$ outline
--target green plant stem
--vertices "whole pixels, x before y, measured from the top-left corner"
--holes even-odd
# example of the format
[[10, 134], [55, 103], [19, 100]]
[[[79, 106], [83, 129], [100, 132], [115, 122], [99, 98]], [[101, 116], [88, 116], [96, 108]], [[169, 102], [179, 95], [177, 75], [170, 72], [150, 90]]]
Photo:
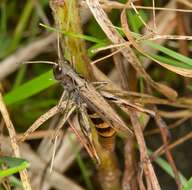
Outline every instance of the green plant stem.
[[[86, 78], [90, 80], [93, 80], [92, 71], [91, 72], [91, 67], [89, 64], [90, 61], [88, 57], [84, 40], [75, 38], [74, 37], [66, 36], [60, 33], [59, 34], [59, 39], [64, 52], [61, 53], [63, 53], [65, 58], [69, 60], [74, 66], [75, 64], [75, 70], [79, 73], [80, 73]], [[57, 29], [62, 31], [66, 31], [68, 33], [75, 33], [82, 34], [81, 26], [80, 21], [79, 12], [76, 0], [71, 0], [61, 1], [59, 2], [55, 0], [50, 0], [50, 5], [53, 11], [53, 13]]]

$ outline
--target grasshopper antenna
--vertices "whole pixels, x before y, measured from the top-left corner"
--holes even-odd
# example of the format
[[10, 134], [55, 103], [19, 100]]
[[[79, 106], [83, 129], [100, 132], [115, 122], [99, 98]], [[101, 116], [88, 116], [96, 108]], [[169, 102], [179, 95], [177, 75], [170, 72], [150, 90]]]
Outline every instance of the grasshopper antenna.
[[49, 61], [26, 61], [21, 64], [31, 64], [42, 63], [54, 65], [59, 65], [55, 62]]

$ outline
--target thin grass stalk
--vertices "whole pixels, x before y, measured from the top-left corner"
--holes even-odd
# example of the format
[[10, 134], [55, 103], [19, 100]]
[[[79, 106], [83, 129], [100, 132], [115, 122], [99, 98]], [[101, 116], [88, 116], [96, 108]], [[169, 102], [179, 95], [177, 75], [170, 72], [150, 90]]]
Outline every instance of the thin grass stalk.
[[[0, 93], [0, 112], [3, 118], [8, 131], [11, 144], [14, 156], [20, 158], [20, 152], [17, 140], [16, 139], [16, 132], [13, 124], [11, 120], [7, 109], [4, 103], [3, 98], [1, 92]], [[19, 172], [21, 180], [23, 187], [24, 190], [32, 190], [30, 182], [28, 173], [26, 169], [23, 170]]]

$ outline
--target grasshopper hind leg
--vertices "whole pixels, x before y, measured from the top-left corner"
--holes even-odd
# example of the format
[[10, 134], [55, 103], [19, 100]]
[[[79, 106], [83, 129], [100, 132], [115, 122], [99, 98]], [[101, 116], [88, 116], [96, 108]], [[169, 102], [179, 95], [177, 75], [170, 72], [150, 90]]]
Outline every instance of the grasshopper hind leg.
[[100, 159], [97, 153], [96, 147], [95, 146], [95, 142], [93, 135], [93, 127], [94, 127], [90, 120], [88, 115], [87, 112], [85, 105], [81, 105], [78, 110], [78, 116], [79, 124], [81, 128], [81, 130], [84, 136], [85, 137], [88, 144], [89, 149], [91, 153], [91, 157], [95, 159], [98, 164], [100, 163]]

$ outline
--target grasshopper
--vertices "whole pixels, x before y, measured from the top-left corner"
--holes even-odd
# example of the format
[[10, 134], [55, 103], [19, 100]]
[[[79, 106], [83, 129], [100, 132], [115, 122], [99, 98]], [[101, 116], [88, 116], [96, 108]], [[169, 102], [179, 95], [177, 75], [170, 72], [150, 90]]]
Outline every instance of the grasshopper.
[[[131, 107], [141, 112], [146, 112], [152, 115], [155, 115], [152, 111], [145, 109], [133, 104], [126, 100], [116, 96], [107, 92], [101, 94], [94, 86], [94, 85], [83, 78], [77, 73], [74, 70], [71, 66], [69, 60], [64, 59], [57, 62], [59, 63], [53, 62], [46, 62], [53, 64], [53, 73], [55, 78], [61, 85], [64, 89], [64, 92], [57, 107], [63, 109], [59, 111], [64, 113], [63, 118], [59, 124], [56, 135], [72, 114], [76, 110], [79, 117], [79, 121], [81, 129], [81, 131], [86, 139], [88, 144], [88, 148], [86, 148], [91, 156], [99, 160], [96, 151], [94, 147], [93, 138], [91, 134], [90, 120], [86, 109], [90, 109], [97, 113], [101, 119], [114, 129], [116, 131], [122, 131], [128, 135], [132, 135], [133, 134], [132, 130], [128, 128], [128, 127], [122, 119], [111, 106], [108, 102], [109, 101], [113, 102], [124, 107]], [[35, 124], [26, 131], [20, 141], [24, 141], [27, 136], [40, 126]], [[38, 118], [42, 120], [47, 117], [46, 121], [51, 116], [43, 116]], [[65, 100], [65, 105], [61, 106], [64, 102]], [[39, 122], [37, 119], [37, 124]]]
[[117, 114], [103, 97], [94, 87], [91, 83], [89, 83], [84, 79], [77, 74], [72, 68], [67, 60], [65, 60], [61, 62], [60, 63], [53, 66], [53, 71], [55, 79], [59, 81], [68, 94], [72, 94], [74, 100], [76, 104], [83, 103], [84, 103], [89, 107], [95, 111], [100, 117], [116, 130], [121, 130], [126, 131], [132, 133], [132, 131], [128, 128], [124, 122]]

